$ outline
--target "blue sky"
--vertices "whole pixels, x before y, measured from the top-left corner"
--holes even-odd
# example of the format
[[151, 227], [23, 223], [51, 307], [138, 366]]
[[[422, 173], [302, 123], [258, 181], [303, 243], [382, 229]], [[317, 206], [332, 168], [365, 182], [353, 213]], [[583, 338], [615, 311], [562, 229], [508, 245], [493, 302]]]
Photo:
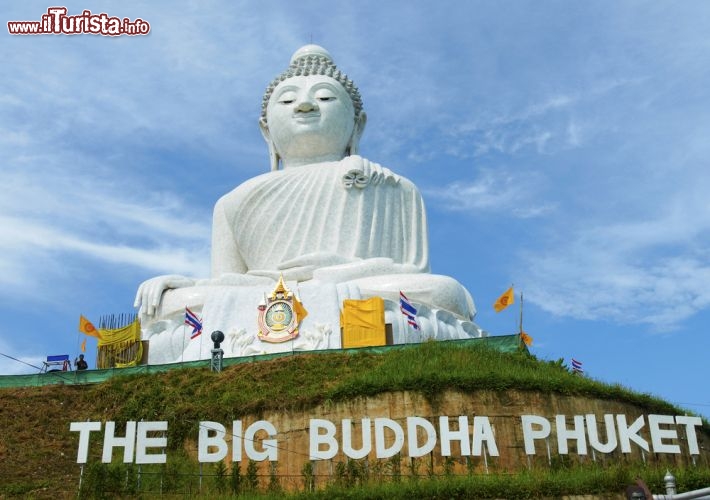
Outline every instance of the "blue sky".
[[[455, 277], [471, 291], [478, 308], [477, 324], [495, 335], [517, 330], [518, 306], [496, 314], [491, 304], [512, 283], [525, 294], [524, 328], [534, 338], [533, 353], [542, 359], [579, 358], [589, 376], [656, 395], [710, 417], [710, 331], [710, 36], [710, 5], [706, 2], [584, 2], [580, 1], [424, 2], [103, 2], [87, 0], [65, 3], [71, 15], [83, 10], [150, 22], [150, 35], [116, 38], [88, 35], [0, 36], [0, 166], [4, 188], [0, 203], [0, 351], [38, 366], [47, 354], [79, 353], [78, 317], [131, 312], [136, 287], [145, 279], [165, 272], [207, 276], [212, 204], [242, 181], [268, 170], [267, 151], [257, 125], [263, 91], [297, 48], [311, 41], [323, 45], [360, 88], [368, 118], [360, 154], [412, 179], [421, 189], [428, 209], [432, 271]], [[2, 21], [39, 20], [52, 4], [32, 0], [5, 4]], [[29, 367], [0, 356], [0, 374], [34, 372]]]

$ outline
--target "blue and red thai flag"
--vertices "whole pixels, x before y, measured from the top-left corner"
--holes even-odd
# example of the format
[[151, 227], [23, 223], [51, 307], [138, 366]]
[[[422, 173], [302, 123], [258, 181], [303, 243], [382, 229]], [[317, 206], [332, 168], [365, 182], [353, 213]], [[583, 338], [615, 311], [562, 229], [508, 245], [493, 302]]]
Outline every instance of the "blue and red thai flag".
[[582, 362], [579, 361], [573, 358], [571, 359], [572, 369], [573, 373], [578, 374], [583, 374], [584, 372], [583, 368], [582, 367]]
[[193, 329], [191, 336], [191, 340], [197, 337], [202, 334], [202, 323], [195, 313], [193, 313], [190, 309], [186, 307], [185, 310], [185, 324], [192, 327]]
[[407, 297], [400, 291], [400, 309], [402, 313], [407, 319], [408, 323], [416, 330], [420, 328], [416, 320], [417, 310], [411, 303]]

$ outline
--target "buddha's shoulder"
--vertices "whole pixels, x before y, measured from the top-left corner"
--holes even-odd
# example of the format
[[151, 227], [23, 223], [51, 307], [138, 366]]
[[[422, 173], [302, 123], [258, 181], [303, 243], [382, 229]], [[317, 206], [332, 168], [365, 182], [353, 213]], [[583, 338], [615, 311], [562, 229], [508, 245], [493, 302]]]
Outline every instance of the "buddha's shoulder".
[[390, 182], [382, 182], [373, 188], [383, 187], [410, 190], [416, 190], [416, 186], [408, 179], [377, 163], [360, 157], [347, 157], [342, 160], [329, 162], [317, 163], [268, 172], [248, 179], [220, 198], [216, 206], [231, 207], [244, 203], [248, 200], [253, 202], [253, 197], [268, 196], [278, 191], [280, 195], [284, 194], [283, 186], [292, 186], [293, 190], [304, 189], [312, 189], [314, 183], [324, 188], [343, 189], [343, 176], [354, 170], [364, 170], [370, 175], [376, 172], [385, 177], [390, 178]]
[[279, 183], [284, 180], [283, 171], [272, 171], [249, 178], [221, 197], [217, 202], [217, 206], [224, 205], [231, 205], [243, 199], [247, 195], [257, 190], [261, 187], [272, 182]]

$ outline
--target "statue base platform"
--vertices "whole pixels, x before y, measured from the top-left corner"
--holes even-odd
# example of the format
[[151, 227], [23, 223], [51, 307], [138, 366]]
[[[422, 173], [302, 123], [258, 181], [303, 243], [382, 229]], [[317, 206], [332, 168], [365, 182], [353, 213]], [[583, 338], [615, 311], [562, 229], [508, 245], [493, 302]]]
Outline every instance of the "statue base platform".
[[[301, 323], [296, 337], [285, 342], [273, 343], [261, 340], [258, 335], [258, 307], [273, 290], [273, 286], [196, 286], [166, 291], [155, 318], [142, 318], [142, 338], [150, 343], [148, 364], [161, 364], [212, 358], [210, 333], [218, 329], [226, 335], [222, 346], [225, 358], [284, 352], [335, 349], [342, 348], [340, 321], [341, 308], [344, 299], [365, 299], [356, 285], [326, 283], [312, 280], [303, 283], [286, 282], [287, 287], [295, 294], [309, 313]], [[431, 339], [438, 340], [466, 339], [487, 336], [475, 323], [461, 318], [448, 311], [412, 301], [418, 310], [417, 317], [419, 328], [414, 330], [400, 310], [400, 302], [384, 296], [385, 322], [391, 328], [393, 344], [417, 343]], [[202, 318], [203, 333], [193, 338], [192, 328], [185, 324], [185, 306]]]

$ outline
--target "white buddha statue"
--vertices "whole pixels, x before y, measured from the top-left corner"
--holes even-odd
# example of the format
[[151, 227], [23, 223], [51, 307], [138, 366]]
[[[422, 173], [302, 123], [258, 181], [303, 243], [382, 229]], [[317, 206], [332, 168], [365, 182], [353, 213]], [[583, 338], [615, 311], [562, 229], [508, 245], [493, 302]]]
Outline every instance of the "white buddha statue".
[[337, 293], [337, 300], [380, 296], [396, 303], [402, 290], [414, 302], [433, 310], [445, 311], [460, 321], [467, 322], [473, 319], [475, 308], [469, 293], [453, 278], [430, 274], [426, 217], [422, 197], [413, 183], [389, 170], [357, 155], [359, 141], [366, 125], [366, 117], [358, 90], [350, 79], [336, 68], [329, 53], [320, 46], [308, 45], [295, 52], [288, 69], [270, 84], [263, 99], [260, 127], [269, 149], [271, 171], [248, 180], [220, 199], [214, 209], [212, 245], [212, 277], [200, 280], [176, 275], [160, 276], [143, 282], [137, 293], [135, 305], [139, 306], [144, 325], [181, 312], [186, 305], [199, 308], [207, 302], [211, 291], [226, 287], [269, 288], [282, 275], [284, 280], [308, 288], [329, 287]]

